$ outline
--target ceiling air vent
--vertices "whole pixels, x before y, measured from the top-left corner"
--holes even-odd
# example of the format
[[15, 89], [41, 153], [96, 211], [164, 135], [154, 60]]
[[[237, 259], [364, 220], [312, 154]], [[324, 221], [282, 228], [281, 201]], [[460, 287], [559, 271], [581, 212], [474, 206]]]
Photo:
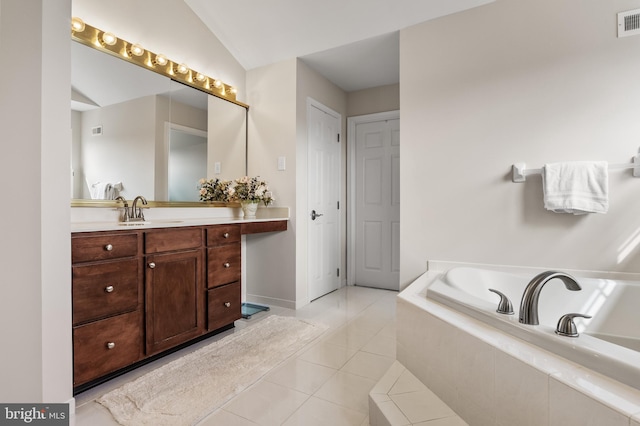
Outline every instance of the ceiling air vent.
[[618, 37], [622, 37], [640, 34], [640, 9], [639, 9], [618, 13]]

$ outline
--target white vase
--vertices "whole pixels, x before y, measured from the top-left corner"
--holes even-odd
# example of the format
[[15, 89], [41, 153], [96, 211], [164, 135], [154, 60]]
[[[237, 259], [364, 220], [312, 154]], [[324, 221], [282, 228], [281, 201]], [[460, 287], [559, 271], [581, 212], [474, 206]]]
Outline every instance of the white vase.
[[242, 202], [241, 203], [241, 207], [243, 211], [245, 220], [246, 219], [254, 218], [256, 217], [256, 213], [258, 206], [258, 202], [244, 201]]

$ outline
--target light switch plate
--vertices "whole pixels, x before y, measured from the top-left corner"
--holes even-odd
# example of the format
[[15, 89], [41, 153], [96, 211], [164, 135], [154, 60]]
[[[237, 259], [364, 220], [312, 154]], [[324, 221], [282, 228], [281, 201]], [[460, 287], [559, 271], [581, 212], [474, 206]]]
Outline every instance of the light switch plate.
[[278, 171], [282, 171], [286, 170], [286, 157], [284, 156], [279, 156], [278, 158], [277, 169]]

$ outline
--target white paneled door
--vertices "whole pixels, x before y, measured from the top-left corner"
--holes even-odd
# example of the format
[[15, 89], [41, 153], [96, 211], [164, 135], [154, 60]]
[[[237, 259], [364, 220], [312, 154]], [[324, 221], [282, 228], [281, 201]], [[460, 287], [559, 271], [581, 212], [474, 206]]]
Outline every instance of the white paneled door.
[[394, 290], [399, 290], [399, 255], [400, 199], [399, 166], [400, 136], [399, 117], [359, 123], [355, 124], [355, 269], [354, 284], [364, 286]]
[[308, 282], [309, 300], [313, 300], [339, 288], [339, 269], [340, 247], [339, 230], [340, 168], [340, 115], [314, 101], [309, 100], [307, 110], [308, 138], [308, 206], [307, 216], [308, 220]]

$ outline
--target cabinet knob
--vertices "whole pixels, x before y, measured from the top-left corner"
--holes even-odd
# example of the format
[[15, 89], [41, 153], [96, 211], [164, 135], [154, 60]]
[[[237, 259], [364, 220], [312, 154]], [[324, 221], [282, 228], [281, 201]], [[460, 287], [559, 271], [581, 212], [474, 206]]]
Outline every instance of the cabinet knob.
[[110, 293], [114, 291], [114, 287], [112, 285], [108, 285], [110, 286], [105, 287], [105, 292]]
[[224, 305], [225, 307], [229, 308], [231, 305], [231, 303], [229, 302], [225, 302]]
[[222, 265], [226, 268], [229, 268], [230, 267], [230, 263], [228, 262], [226, 262]]
[[107, 251], [111, 251], [113, 250], [113, 246], [112, 244], [108, 244], [103, 248]]
[[153, 262], [150, 262], [148, 265], [148, 266], [150, 269], [154, 269], [156, 266], [157, 265]]
[[229, 237], [229, 233], [227, 232], [226, 231], [223, 235], [224, 238], [228, 238]]
[[115, 346], [115, 342], [108, 342], [106, 345], [107, 349], [113, 349]]

